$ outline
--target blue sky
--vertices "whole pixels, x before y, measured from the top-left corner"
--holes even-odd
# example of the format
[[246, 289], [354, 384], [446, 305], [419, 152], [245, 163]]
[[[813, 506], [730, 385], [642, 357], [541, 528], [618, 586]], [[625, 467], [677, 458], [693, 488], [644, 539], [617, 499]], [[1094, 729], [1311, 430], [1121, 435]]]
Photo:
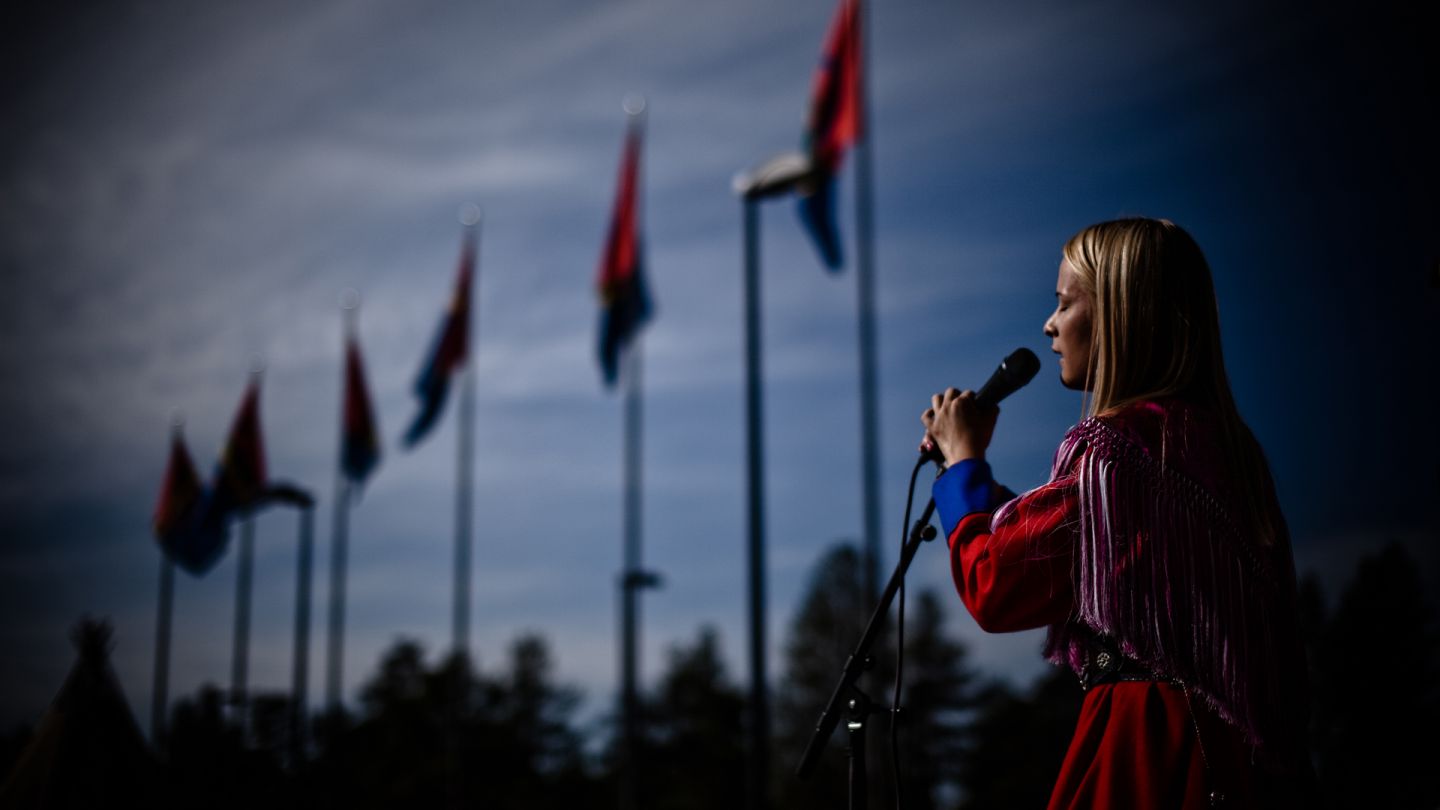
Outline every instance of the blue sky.
[[[473, 644], [482, 667], [494, 667], [518, 632], [538, 631], [554, 642], [559, 672], [602, 709], [615, 687], [615, 578], [620, 565], [620, 398], [602, 392], [594, 358], [594, 274], [609, 213], [628, 91], [648, 96], [644, 223], [656, 317], [646, 334], [645, 559], [667, 582], [645, 598], [644, 675], [654, 678], [666, 648], [715, 623], [734, 674], [745, 672], [745, 498], [739, 206], [729, 186], [735, 172], [799, 144], [809, 89], [832, 2], [366, 2], [190, 4], [162, 0], [9, 12], [0, 94], [0, 380], [0, 621], [0, 726], [37, 719], [73, 661], [66, 630], [84, 612], [115, 623], [115, 665], [137, 716], [148, 718], [158, 556], [148, 528], [173, 412], [183, 412], [191, 452], [209, 469], [256, 355], [266, 364], [262, 409], [271, 473], [319, 492], [311, 696], [319, 696], [340, 373], [340, 290], [361, 290], [360, 334], [387, 448], [352, 522], [347, 687], [350, 698], [385, 646], [405, 635], [437, 655], [449, 641], [454, 413], [413, 453], [397, 447], [414, 405], [407, 391], [447, 297], [460, 244], [456, 208], [470, 200], [485, 209], [479, 273]], [[1059, 386], [1040, 326], [1050, 309], [1060, 244], [1083, 225], [1124, 214], [1166, 216], [1192, 230], [1214, 266], [1232, 382], [1243, 413], [1269, 451], [1302, 571], [1317, 571], [1334, 590], [1360, 555], [1399, 538], [1437, 571], [1435, 361], [1425, 352], [1439, 317], [1435, 100], [1417, 26], [1400, 8], [1261, 4], [974, 3], [892, 0], [872, 9], [883, 528], [892, 561], [921, 412], [933, 390], [978, 385], [1009, 350], [1028, 345], [1047, 362], [1036, 382], [1007, 402], [991, 457], [998, 476], [1018, 489], [1043, 483], [1052, 450], [1081, 404]], [[785, 201], [763, 211], [771, 669], [809, 568], [829, 544], [861, 533], [854, 274], [825, 275]], [[229, 679], [235, 563], [231, 552], [203, 579], [177, 579], [171, 695]], [[250, 679], [256, 689], [289, 685], [295, 517], [278, 511], [259, 518]], [[1037, 634], [983, 635], [953, 599], [950, 624], [986, 671], [1025, 680], [1040, 671]], [[911, 582], [948, 588], [944, 554], [927, 548], [912, 569]], [[853, 239], [847, 178], [842, 229]]]

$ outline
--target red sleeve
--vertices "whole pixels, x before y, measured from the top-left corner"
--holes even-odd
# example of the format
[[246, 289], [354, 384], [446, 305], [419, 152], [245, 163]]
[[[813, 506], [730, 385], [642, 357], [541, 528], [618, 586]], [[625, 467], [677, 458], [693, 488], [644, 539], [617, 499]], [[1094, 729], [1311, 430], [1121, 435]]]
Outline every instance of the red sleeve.
[[1072, 474], [1024, 494], [1001, 509], [992, 523], [991, 513], [973, 513], [960, 520], [949, 539], [952, 577], [962, 600], [981, 628], [989, 632], [1007, 632], [1035, 628], [1065, 621], [1072, 608], [1071, 568], [1076, 534], [1079, 524], [1077, 480]]

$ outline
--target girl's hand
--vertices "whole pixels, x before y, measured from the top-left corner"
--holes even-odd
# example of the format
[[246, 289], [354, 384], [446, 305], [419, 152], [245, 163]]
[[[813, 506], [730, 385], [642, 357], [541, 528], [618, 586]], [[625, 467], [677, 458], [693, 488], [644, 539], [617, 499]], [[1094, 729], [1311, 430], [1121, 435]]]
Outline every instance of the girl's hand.
[[932, 406], [922, 414], [921, 419], [929, 438], [936, 443], [948, 467], [965, 459], [984, 459], [999, 413], [998, 407], [983, 411], [975, 402], [975, 392], [968, 390], [962, 392], [950, 387], [945, 392], [932, 396]]

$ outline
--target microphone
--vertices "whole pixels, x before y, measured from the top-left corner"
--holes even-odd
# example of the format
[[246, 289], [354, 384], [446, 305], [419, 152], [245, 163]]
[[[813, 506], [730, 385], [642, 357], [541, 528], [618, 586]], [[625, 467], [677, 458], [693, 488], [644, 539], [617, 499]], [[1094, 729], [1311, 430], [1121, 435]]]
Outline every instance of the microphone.
[[[1040, 363], [1036, 355], [1029, 349], [1021, 347], [1007, 356], [975, 396], [975, 404], [982, 409], [989, 409], [997, 406], [999, 402], [1030, 382], [1039, 371]], [[935, 443], [927, 436], [920, 445], [921, 460], [944, 466], [944, 459]]]

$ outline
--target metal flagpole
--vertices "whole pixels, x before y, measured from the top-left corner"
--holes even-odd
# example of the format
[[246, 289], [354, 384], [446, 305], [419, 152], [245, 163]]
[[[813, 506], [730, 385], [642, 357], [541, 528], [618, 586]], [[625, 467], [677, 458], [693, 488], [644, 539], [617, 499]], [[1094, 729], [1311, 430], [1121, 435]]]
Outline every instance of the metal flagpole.
[[[333, 512], [326, 680], [326, 703], [328, 712], [336, 716], [343, 708], [343, 645], [348, 549], [348, 519], [352, 496], [352, 483], [344, 470], [343, 463], [337, 461], [334, 506]], [[348, 351], [349, 341], [353, 333], [355, 317], [359, 304], [359, 293], [352, 289], [348, 289], [341, 293], [342, 325], [342, 352]], [[345, 424], [341, 418], [338, 459], [344, 459]], [[342, 363], [342, 398], [345, 384], [345, 364]]]
[[326, 697], [327, 711], [333, 714], [342, 711], [343, 693], [343, 645], [348, 534], [348, 518], [351, 484], [341, 470], [337, 474], [331, 556], [326, 685]]
[[160, 555], [159, 589], [157, 612], [155, 654], [152, 693], [151, 734], [152, 745], [158, 750], [163, 750], [167, 701], [169, 654], [173, 608], [174, 564], [162, 549]]
[[[173, 615], [174, 563], [162, 545], [160, 549], [160, 562], [157, 605], [155, 654], [153, 669], [151, 719], [151, 742], [157, 751], [164, 751], [168, 705], [168, 678]], [[172, 416], [172, 442], [179, 440], [185, 422], [177, 409]]]
[[[622, 741], [619, 774], [620, 808], [631, 810], [643, 806], [640, 747], [642, 736], [639, 690], [640, 652], [641, 590], [660, 586], [659, 574], [644, 570], [642, 557], [643, 537], [643, 344], [639, 323], [633, 323], [633, 332], [621, 352], [621, 373], [625, 382], [623, 422], [623, 506], [622, 569], [619, 582], [621, 613], [620, 654]], [[632, 182], [629, 214], [635, 229], [631, 236], [637, 238], [634, 273], [641, 274], [643, 266], [643, 240], [639, 240], [639, 222], [643, 221], [641, 206], [639, 155], [630, 166], [635, 173], [623, 182]], [[627, 94], [621, 104], [627, 115], [627, 150], [643, 125], [647, 107], [646, 98], [637, 94]]]
[[626, 387], [624, 425], [625, 442], [624, 453], [625, 490], [623, 515], [624, 541], [622, 584], [622, 712], [624, 727], [625, 762], [622, 772], [622, 808], [640, 807], [640, 791], [638, 767], [639, 717], [637, 678], [639, 663], [638, 645], [640, 613], [639, 590], [645, 586], [646, 578], [642, 570], [641, 551], [641, 536], [642, 357], [640, 335], [632, 337], [625, 359]]
[[876, 370], [873, 264], [874, 260], [872, 151], [872, 128], [869, 114], [868, 53], [866, 34], [868, 30], [868, 4], [863, 0], [855, 0], [858, 5], [859, 24], [855, 32], [859, 54], [860, 136], [857, 146], [856, 173], [857, 295], [858, 315], [863, 483], [865, 566], [864, 572], [866, 593], [872, 603], [879, 597], [880, 514], [879, 489], [878, 412]]
[[463, 304], [469, 323], [467, 327], [467, 346], [460, 374], [459, 430], [457, 440], [457, 483], [455, 521], [453, 645], [455, 651], [468, 657], [470, 597], [471, 589], [471, 539], [473, 471], [473, 437], [475, 397], [475, 350], [477, 343], [474, 332], [475, 319], [473, 309], [474, 287], [478, 286], [479, 266], [478, 244], [479, 210], [472, 204], [462, 208], [461, 217], [463, 224], [475, 231], [468, 236], [476, 240], [469, 301]]
[[[479, 208], [473, 204], [464, 204], [459, 212], [460, 220], [467, 230], [466, 238], [476, 240], [468, 249], [474, 249], [468, 300], [460, 303], [467, 320], [465, 353], [459, 372], [461, 386], [458, 423], [454, 563], [453, 654], [457, 656], [461, 672], [469, 673], [469, 624], [471, 577], [471, 501], [473, 485], [473, 437], [475, 397], [475, 350], [477, 343], [473, 330], [476, 320], [473, 310], [474, 287], [478, 285], [479, 267]], [[446, 807], [460, 807], [465, 797], [464, 772], [460, 765], [462, 692], [451, 693], [445, 728]]]
[[467, 356], [461, 379], [460, 415], [457, 460], [457, 493], [455, 518], [454, 587], [453, 644], [455, 652], [468, 656], [471, 552], [471, 489], [472, 483], [474, 384], [473, 376], [474, 366]]
[[313, 555], [313, 503], [300, 506], [299, 550], [298, 548], [296, 611], [294, 641], [291, 712], [291, 724], [292, 766], [298, 767], [303, 760], [305, 745], [305, 724], [308, 715], [307, 700], [312, 559]]
[[[231, 702], [239, 716], [239, 726], [243, 740], [248, 737], [249, 722], [248, 679], [248, 646], [253, 572], [255, 504], [245, 504], [241, 517], [240, 547], [238, 552], [237, 567], [235, 619], [232, 658]], [[258, 356], [252, 359], [251, 384], [255, 385], [264, 366]]]
[[749, 727], [750, 764], [747, 782], [747, 806], [753, 810], [761, 810], [768, 806], [769, 758], [769, 711], [766, 657], [764, 563], [764, 487], [762, 407], [763, 401], [760, 344], [761, 335], [758, 266], [759, 221], [757, 200], [747, 195], [743, 200], [746, 381], [746, 410], [749, 524], [748, 541], [748, 567], [750, 627], [751, 721]]
[[240, 715], [240, 725], [243, 735], [248, 727], [247, 679], [249, 623], [253, 561], [254, 529], [254, 516], [246, 514], [241, 521], [240, 547], [237, 561], [236, 600], [234, 635], [232, 654], [232, 672], [231, 701]]
[[747, 781], [747, 808], [762, 810], [768, 806], [770, 724], [766, 656], [766, 626], [764, 532], [763, 398], [761, 360], [761, 323], [759, 277], [759, 202], [763, 199], [787, 194], [813, 173], [808, 157], [798, 153], [784, 153], [734, 178], [733, 189], [742, 199], [745, 319], [748, 528], [748, 561], [751, 683]]

